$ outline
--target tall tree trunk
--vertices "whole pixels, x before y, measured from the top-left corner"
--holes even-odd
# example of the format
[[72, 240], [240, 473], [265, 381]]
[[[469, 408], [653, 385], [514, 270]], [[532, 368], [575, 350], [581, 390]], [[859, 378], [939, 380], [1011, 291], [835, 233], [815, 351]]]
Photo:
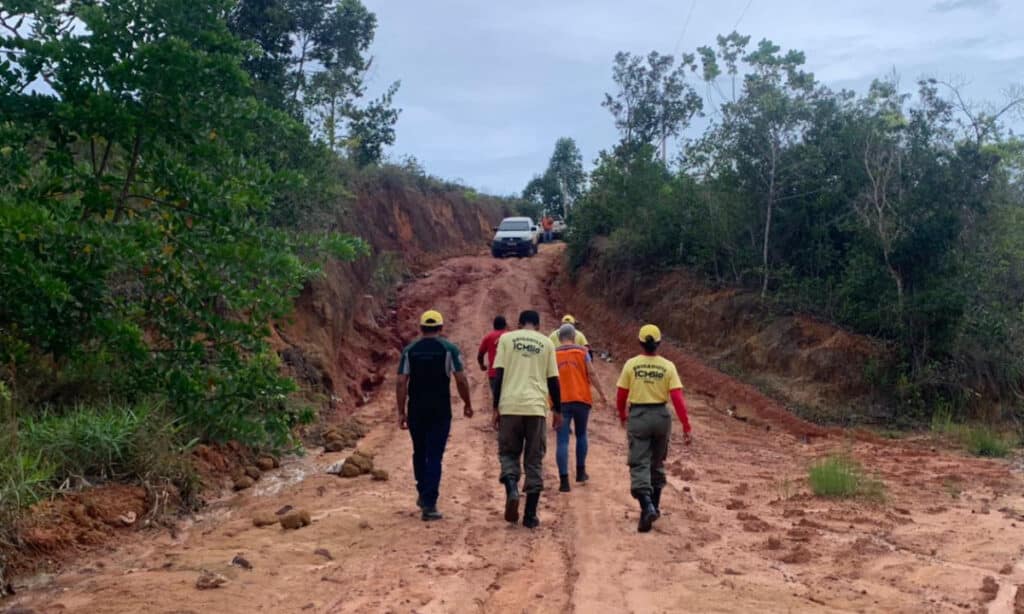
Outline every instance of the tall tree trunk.
[[765, 226], [764, 231], [762, 255], [763, 257], [763, 277], [761, 295], [762, 300], [766, 298], [769, 279], [769, 248], [770, 236], [775, 198], [776, 169], [777, 161], [777, 148], [774, 142], [769, 150], [771, 151], [769, 173], [769, 183]]

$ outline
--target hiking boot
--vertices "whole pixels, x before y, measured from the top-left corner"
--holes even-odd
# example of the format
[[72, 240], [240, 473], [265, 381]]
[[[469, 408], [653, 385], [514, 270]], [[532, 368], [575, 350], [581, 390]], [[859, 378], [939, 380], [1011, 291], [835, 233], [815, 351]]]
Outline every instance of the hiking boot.
[[650, 532], [654, 522], [658, 517], [658, 513], [654, 506], [650, 495], [642, 494], [638, 496], [640, 508], [640, 517], [637, 530], [641, 533]]
[[569, 475], [560, 475], [560, 483], [559, 492], [570, 492], [571, 490], [569, 479]]
[[576, 482], [581, 483], [585, 482], [589, 480], [589, 476], [586, 472], [585, 465], [578, 465], [576, 473]]
[[532, 529], [538, 527], [540, 523], [537, 514], [537, 510], [539, 502], [540, 493], [527, 493], [523, 522], [524, 527]]
[[421, 519], [426, 522], [440, 520], [444, 517], [437, 509], [436, 506], [431, 506], [429, 507], [423, 507], [422, 512]]
[[506, 489], [506, 495], [505, 512], [504, 516], [505, 520], [511, 523], [516, 523], [519, 518], [519, 511], [518, 506], [519, 500], [518, 479], [506, 478], [504, 482]]
[[651, 496], [651, 500], [658, 518], [661, 516], [660, 505], [661, 496], [662, 492], [662, 487], [657, 487], [659, 488], [654, 488]]

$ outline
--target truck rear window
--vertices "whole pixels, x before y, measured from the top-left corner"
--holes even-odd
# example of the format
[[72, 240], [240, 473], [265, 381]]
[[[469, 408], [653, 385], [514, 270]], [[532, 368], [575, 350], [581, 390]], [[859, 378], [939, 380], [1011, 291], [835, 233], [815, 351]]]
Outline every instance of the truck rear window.
[[499, 231], [526, 231], [530, 230], [530, 226], [528, 222], [522, 221], [503, 221], [499, 227]]

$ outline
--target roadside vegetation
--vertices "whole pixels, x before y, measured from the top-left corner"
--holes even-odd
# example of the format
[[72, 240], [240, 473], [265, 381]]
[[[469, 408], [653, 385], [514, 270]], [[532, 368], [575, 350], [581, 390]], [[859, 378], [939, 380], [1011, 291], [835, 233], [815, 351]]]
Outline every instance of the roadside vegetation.
[[[360, 1], [168, 0], [91, 3], [30, 0], [0, 7], [0, 348], [0, 554], [23, 508], [60, 491], [111, 480], [173, 485], [186, 503], [196, 491], [196, 478], [186, 458], [196, 442], [238, 441], [258, 449], [293, 449], [295, 427], [314, 418], [316, 407], [300, 394], [267, 342], [270, 324], [290, 314], [299, 291], [320, 276], [328, 258], [348, 261], [369, 256], [368, 243], [354, 236], [345, 211], [354, 194], [367, 186], [400, 186], [428, 193], [465, 193], [466, 187], [428, 176], [414, 159], [392, 164], [383, 159], [384, 148], [395, 140], [397, 81], [373, 99], [365, 91], [376, 18]], [[401, 274], [400, 263], [384, 254], [376, 263], [380, 285]]]
[[[599, 257], [604, 265], [630, 276], [684, 267], [701, 275], [709, 286], [740, 288], [757, 295], [769, 313], [806, 313], [883, 341], [893, 357], [864, 375], [888, 408], [893, 425], [927, 424], [935, 407], [951, 406], [960, 414], [999, 424], [1024, 416], [1020, 400], [1024, 386], [1024, 143], [1009, 128], [1024, 119], [1024, 88], [1008, 87], [1005, 99], [986, 104], [969, 102], [957, 83], [929, 78], [907, 84], [896, 75], [881, 76], [865, 92], [834, 91], [806, 71], [804, 53], [733, 33], [683, 56], [617, 54], [612, 69], [614, 88], [603, 100], [619, 131], [619, 141], [600, 153], [583, 189], [574, 195], [569, 213], [571, 264], [577, 268]], [[549, 171], [528, 185], [523, 197], [539, 197], [545, 207], [557, 212], [565, 199], [545, 185], [560, 185], [554, 159]]]
[[860, 498], [876, 501], [882, 501], [885, 497], [885, 487], [881, 481], [866, 475], [861, 465], [847, 454], [836, 454], [823, 459], [812, 465], [808, 470], [808, 482], [813, 493], [817, 496], [833, 498]]

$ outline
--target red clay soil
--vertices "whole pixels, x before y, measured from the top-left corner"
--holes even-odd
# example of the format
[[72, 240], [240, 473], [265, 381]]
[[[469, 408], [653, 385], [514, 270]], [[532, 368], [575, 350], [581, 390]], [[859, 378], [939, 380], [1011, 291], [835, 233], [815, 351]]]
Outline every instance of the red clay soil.
[[[968, 458], [953, 452], [889, 441], [872, 442], [800, 437], [808, 429], [785, 421], [738, 421], [715, 406], [746, 398], [741, 385], [686, 366], [695, 442], [685, 448], [675, 427], [667, 467], [669, 483], [662, 500], [663, 515], [649, 535], [636, 533], [637, 507], [629, 494], [626, 441], [609, 405], [596, 404], [590, 420], [589, 482], [558, 494], [553, 435], [549, 440], [538, 530], [509, 526], [501, 519], [503, 496], [497, 477], [496, 441], [486, 413], [453, 419], [439, 504], [446, 519], [435, 523], [420, 522], [410, 465], [411, 441], [394, 421], [394, 361], [388, 359], [382, 386], [356, 414], [370, 429], [359, 445], [391, 479], [341, 478], [325, 473], [351, 452], [325, 453], [313, 448], [305, 457], [288, 459], [251, 489], [225, 497], [174, 531], [140, 531], [110, 551], [97, 551], [54, 577], [20, 578], [17, 595], [0, 606], [30, 608], [37, 612], [481, 612], [1013, 612], [1024, 580], [1022, 524], [1024, 481], [1009, 462]], [[513, 318], [523, 308], [539, 309], [544, 324], [553, 328], [562, 310], [549, 304], [546, 281], [563, 254], [557, 246], [547, 246], [533, 259], [455, 258], [406, 286], [399, 295], [399, 335], [404, 342], [415, 334], [415, 315], [429, 306], [445, 313], [447, 335], [470, 357], [496, 312]], [[884, 502], [821, 499], [809, 494], [805, 470], [812, 461], [843, 448], [887, 487]], [[635, 323], [587, 311], [586, 332], [596, 347], [623, 348], [595, 365], [600, 389], [611, 395]], [[253, 522], [292, 509], [310, 512], [312, 524], [294, 531]], [[469, 378], [476, 408], [486, 407], [488, 394], [484, 375], [473, 368]], [[199, 590], [199, 578], [216, 580], [220, 588]]]

